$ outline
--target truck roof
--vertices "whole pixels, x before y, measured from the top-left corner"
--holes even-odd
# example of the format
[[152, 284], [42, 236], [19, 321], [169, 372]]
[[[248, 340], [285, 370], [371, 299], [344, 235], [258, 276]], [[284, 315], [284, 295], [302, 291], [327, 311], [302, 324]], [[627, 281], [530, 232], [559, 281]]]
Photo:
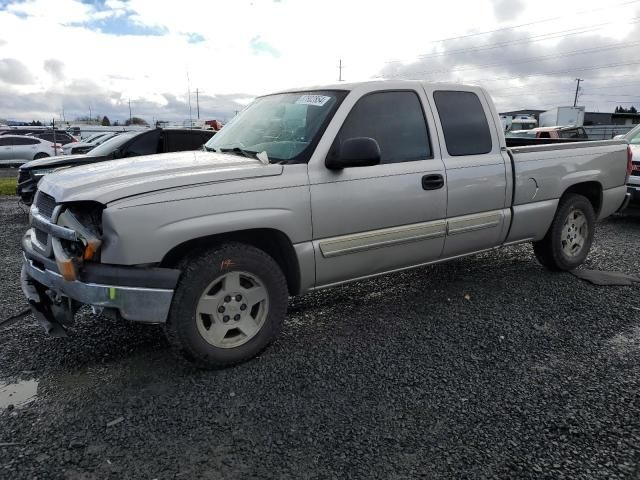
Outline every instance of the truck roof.
[[283, 93], [298, 92], [314, 90], [344, 90], [349, 91], [364, 87], [399, 88], [414, 87], [420, 85], [435, 87], [447, 90], [461, 90], [459, 89], [469, 90], [473, 89], [478, 90], [482, 90], [482, 88], [476, 85], [453, 83], [430, 82], [418, 80], [370, 80], [372, 81], [352, 82], [344, 82], [329, 84], [290, 88], [278, 91], [274, 93]]

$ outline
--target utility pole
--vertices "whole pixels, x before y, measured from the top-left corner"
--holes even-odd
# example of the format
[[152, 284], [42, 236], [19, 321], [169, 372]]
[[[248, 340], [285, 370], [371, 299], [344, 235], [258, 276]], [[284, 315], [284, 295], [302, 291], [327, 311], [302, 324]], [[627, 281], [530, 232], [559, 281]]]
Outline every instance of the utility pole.
[[89, 106], [89, 122], [93, 121], [92, 120], [92, 112], [90, 104]]
[[196, 91], [196, 95], [197, 111], [197, 117], [198, 121], [200, 119], [199, 102], [199, 90], [197, 87]]
[[129, 122], [130, 126], [132, 122], [132, 116], [131, 105], [130, 96], [128, 101], [129, 111]]
[[188, 99], [189, 115], [189, 128], [193, 128], [192, 115], [191, 99], [190, 92], [190, 83], [189, 74], [187, 70], [188, 95]]
[[340, 82], [343, 81], [342, 76], [342, 71], [343, 67], [342, 65], [342, 61], [343, 60], [339, 59], [339, 67], [338, 65], [339, 73], [339, 77], [338, 81]]
[[577, 82], [573, 106], [576, 107], [577, 103], [578, 95], [579, 93], [580, 83], [585, 80], [584, 79], [576, 78], [576, 82]]

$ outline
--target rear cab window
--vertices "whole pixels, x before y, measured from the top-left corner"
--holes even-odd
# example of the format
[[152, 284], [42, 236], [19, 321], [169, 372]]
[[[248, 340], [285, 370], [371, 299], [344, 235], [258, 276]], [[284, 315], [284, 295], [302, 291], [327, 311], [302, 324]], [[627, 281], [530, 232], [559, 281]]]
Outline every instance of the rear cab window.
[[445, 139], [446, 148], [450, 156], [462, 156], [486, 154], [492, 151], [493, 145], [487, 116], [481, 102], [476, 93], [467, 91], [460, 91], [440, 90], [433, 93], [435, 103], [442, 127]]

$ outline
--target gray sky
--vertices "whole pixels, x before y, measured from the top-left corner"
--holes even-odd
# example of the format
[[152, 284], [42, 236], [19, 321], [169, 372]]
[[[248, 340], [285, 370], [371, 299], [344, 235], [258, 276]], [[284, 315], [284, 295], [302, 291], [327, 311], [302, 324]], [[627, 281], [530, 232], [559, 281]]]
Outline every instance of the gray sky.
[[460, 0], [456, 2], [299, 0], [183, 0], [176, 2], [145, 0], [0, 0], [0, 118], [29, 120], [59, 118], [64, 108], [67, 120], [93, 113], [121, 120], [127, 118], [129, 98], [135, 115], [148, 119], [182, 120], [188, 117], [187, 89], [192, 90], [192, 109], [195, 117], [195, 89], [199, 88], [201, 117], [227, 119], [256, 95], [292, 87], [336, 82], [338, 59], [344, 60], [343, 78], [350, 81], [384, 78], [420, 79], [479, 84], [490, 90], [500, 110], [523, 108], [549, 108], [573, 103], [576, 76], [584, 79], [579, 103], [594, 111], [611, 111], [618, 105], [640, 107], [640, 11], [640, 1], [548, 0]]

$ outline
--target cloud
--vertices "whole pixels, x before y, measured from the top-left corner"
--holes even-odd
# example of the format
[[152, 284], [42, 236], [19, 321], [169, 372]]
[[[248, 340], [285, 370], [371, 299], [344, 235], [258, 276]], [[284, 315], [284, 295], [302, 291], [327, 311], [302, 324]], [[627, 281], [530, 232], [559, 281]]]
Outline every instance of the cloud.
[[267, 42], [263, 40], [260, 36], [256, 36], [250, 40], [249, 44], [252, 52], [257, 55], [262, 54], [266, 54], [270, 55], [274, 58], [278, 58], [281, 55], [279, 51]]
[[[122, 122], [129, 117], [129, 98], [118, 91], [102, 88], [89, 80], [85, 79], [69, 83], [63, 92], [49, 90], [28, 95], [18, 95], [14, 87], [0, 85], [0, 103], [3, 117], [21, 120], [41, 119], [47, 121], [53, 118], [60, 119], [64, 113], [65, 121], [72, 121], [77, 118], [86, 117], [91, 110], [93, 117], [107, 115], [111, 121], [118, 120]], [[151, 123], [155, 120], [181, 121], [189, 117], [189, 107], [186, 99], [171, 93], [162, 93], [154, 100], [131, 97], [132, 114], [143, 118]], [[242, 109], [244, 105], [235, 100], [247, 98], [248, 94], [235, 93], [226, 95], [199, 95], [200, 119], [217, 119], [225, 121], [233, 117], [236, 111]], [[191, 102], [193, 120], [197, 117], [196, 99], [194, 94]]]
[[518, 17], [523, 11], [525, 7], [525, 0], [493, 0], [493, 7], [495, 16], [498, 21], [502, 22], [514, 19]]
[[48, 59], [44, 61], [44, 70], [52, 76], [56, 80], [60, 80], [64, 79], [64, 64], [62, 61], [55, 59]]
[[7, 58], [3, 59], [0, 59], [0, 80], [10, 84], [21, 85], [31, 84], [34, 80], [33, 76], [25, 65], [17, 59], [11, 58]]
[[627, 35], [618, 40], [595, 33], [563, 36], [551, 43], [537, 41], [538, 37], [526, 31], [516, 30], [504, 30], [480, 37], [464, 37], [438, 44], [422, 56], [408, 63], [393, 62], [384, 67], [379, 75], [384, 78], [415, 79], [431, 81], [479, 84], [487, 89], [502, 110], [526, 107], [543, 109], [565, 104], [572, 104], [576, 77], [585, 79], [581, 102], [592, 108], [613, 110], [614, 97], [617, 93], [620, 100], [640, 100], [640, 94], [633, 97], [638, 87], [620, 89], [617, 85], [626, 85], [640, 76], [640, 62], [636, 54], [640, 46], [640, 26], [636, 25]]

